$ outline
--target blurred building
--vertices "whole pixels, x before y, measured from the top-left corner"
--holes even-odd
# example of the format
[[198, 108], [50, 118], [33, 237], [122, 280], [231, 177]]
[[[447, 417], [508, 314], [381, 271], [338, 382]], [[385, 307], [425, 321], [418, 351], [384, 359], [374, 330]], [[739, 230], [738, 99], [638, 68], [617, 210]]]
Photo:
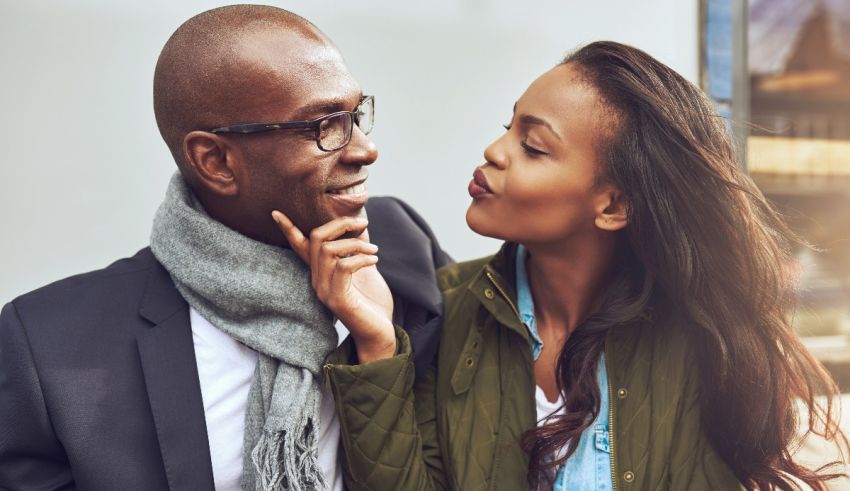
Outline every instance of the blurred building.
[[[785, 216], [792, 229], [811, 244], [813, 248], [800, 247], [795, 253], [801, 271], [799, 305], [794, 318], [795, 327], [811, 350], [831, 372], [844, 393], [841, 425], [846, 433], [850, 427], [850, 274], [850, 0], [748, 0], [746, 22], [738, 27], [745, 30], [746, 46], [736, 54], [746, 58], [746, 121], [750, 122], [746, 139], [746, 165], [754, 181]], [[839, 457], [832, 444], [810, 435], [797, 455], [800, 461], [817, 467]], [[850, 490], [850, 479], [829, 482], [830, 489]]]
[[749, 32], [750, 119], [753, 124], [748, 142], [747, 163], [752, 177], [773, 202], [784, 212], [793, 228], [818, 249], [817, 253], [804, 249], [798, 251], [801, 269], [801, 307], [796, 316], [796, 326], [802, 335], [817, 336], [809, 341], [810, 347], [831, 369], [841, 385], [850, 389], [850, 261], [850, 0], [753, 0], [750, 5]]
[[850, 392], [850, 0], [703, 0], [702, 84], [722, 115], [727, 116], [745, 165], [754, 181], [786, 218], [793, 230], [814, 247], [795, 250], [800, 269], [800, 302], [793, 322], [817, 357], [827, 365], [845, 392]]

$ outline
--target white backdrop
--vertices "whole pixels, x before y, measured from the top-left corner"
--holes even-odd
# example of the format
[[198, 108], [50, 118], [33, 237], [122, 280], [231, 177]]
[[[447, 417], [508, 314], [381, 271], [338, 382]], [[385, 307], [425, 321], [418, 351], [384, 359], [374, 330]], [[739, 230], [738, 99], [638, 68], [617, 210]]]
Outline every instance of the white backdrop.
[[[131, 2], [101, 0], [27, 1], [0, 0], [0, 231], [0, 303], [53, 280], [102, 266], [146, 246], [152, 217], [174, 165], [156, 129], [152, 108], [151, 83], [155, 61], [163, 44], [177, 26], [192, 15], [226, 3], [195, 0]], [[446, 250], [459, 260], [495, 252], [498, 242], [473, 235], [465, 226], [464, 213], [469, 201], [465, 186], [486, 145], [500, 133], [515, 101], [531, 81], [572, 49], [593, 40], [612, 39], [641, 47], [695, 81], [698, 73], [698, 0], [611, 0], [583, 1], [433, 0], [429, 2], [300, 0], [274, 3], [307, 17], [335, 40], [365, 91], [377, 95], [377, 125], [372, 135], [381, 153], [368, 182], [371, 195], [394, 194], [409, 202], [430, 222]]]

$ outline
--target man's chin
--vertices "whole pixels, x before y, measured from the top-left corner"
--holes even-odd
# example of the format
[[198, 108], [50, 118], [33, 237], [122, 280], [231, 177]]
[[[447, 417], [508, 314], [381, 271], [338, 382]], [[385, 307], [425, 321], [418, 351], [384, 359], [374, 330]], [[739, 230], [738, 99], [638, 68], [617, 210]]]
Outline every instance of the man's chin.
[[[366, 218], [367, 216], [365, 206], [358, 207], [360, 208], [342, 210], [345, 212], [340, 214], [340, 210], [334, 208], [324, 210], [326, 211], [316, 218], [312, 228], [310, 230], [302, 231], [305, 235], [309, 235], [313, 228], [318, 228], [334, 220], [345, 217]], [[347, 232], [340, 236], [339, 239], [348, 238], [356, 238], [363, 232]]]
[[[360, 218], [367, 218], [366, 210], [365, 209], [365, 205], [351, 214], [347, 214], [343, 216], [346, 216]], [[340, 239], [351, 238], [355, 238], [359, 237], [362, 233], [362, 231], [350, 231], [352, 232], [347, 232], [340, 237]]]

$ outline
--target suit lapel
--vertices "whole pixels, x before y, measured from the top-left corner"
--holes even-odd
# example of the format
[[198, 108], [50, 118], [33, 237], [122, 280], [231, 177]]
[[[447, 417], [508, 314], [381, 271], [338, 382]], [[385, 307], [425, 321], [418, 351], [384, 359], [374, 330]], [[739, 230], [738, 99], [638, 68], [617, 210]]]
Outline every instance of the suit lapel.
[[152, 323], [152, 327], [138, 336], [137, 341], [149, 400], [168, 482], [171, 490], [213, 489], [214, 485], [206, 424], [187, 305], [174, 286], [168, 274], [151, 255], [151, 269], [139, 313]]
[[422, 308], [432, 315], [440, 315], [442, 311], [442, 300], [437, 284], [432, 240], [406, 215], [401, 207], [389, 200], [375, 197], [367, 206], [369, 221], [370, 240], [379, 246], [379, 261], [377, 267], [393, 293]]
[[379, 246], [377, 267], [393, 294], [395, 303], [393, 321], [404, 328], [408, 335], [413, 349], [416, 375], [418, 379], [425, 374], [433, 361], [436, 354], [442, 327], [443, 308], [441, 294], [437, 286], [436, 269], [436, 242], [416, 222], [398, 201], [384, 198], [374, 198], [367, 205], [370, 239]]

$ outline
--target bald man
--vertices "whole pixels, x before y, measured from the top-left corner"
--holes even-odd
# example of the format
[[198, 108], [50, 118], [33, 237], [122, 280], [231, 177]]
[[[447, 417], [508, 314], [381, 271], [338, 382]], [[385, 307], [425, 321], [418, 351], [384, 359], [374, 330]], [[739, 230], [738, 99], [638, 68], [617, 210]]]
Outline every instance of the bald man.
[[348, 331], [315, 296], [310, 270], [289, 247], [271, 212], [280, 210], [305, 236], [327, 233], [327, 223], [346, 224], [326, 244], [371, 240], [377, 247], [380, 263], [368, 266], [371, 288], [389, 288], [393, 302], [382, 305], [409, 336], [420, 370], [434, 358], [442, 311], [434, 270], [449, 261], [423, 220], [402, 202], [389, 198], [366, 199], [367, 168], [377, 160], [376, 146], [367, 138], [374, 118], [374, 98], [362, 92], [333, 43], [309, 21], [281, 9], [259, 6], [231, 6], [204, 12], [182, 24], [163, 47], [154, 75], [154, 106], [157, 124], [177, 166], [153, 223], [150, 246], [101, 270], [65, 279], [12, 300], [0, 313], [0, 489], [221, 489], [344, 489], [338, 456], [339, 426], [320, 369], [333, 349], [350, 354], [353, 363], [365, 354], [338, 346]]

